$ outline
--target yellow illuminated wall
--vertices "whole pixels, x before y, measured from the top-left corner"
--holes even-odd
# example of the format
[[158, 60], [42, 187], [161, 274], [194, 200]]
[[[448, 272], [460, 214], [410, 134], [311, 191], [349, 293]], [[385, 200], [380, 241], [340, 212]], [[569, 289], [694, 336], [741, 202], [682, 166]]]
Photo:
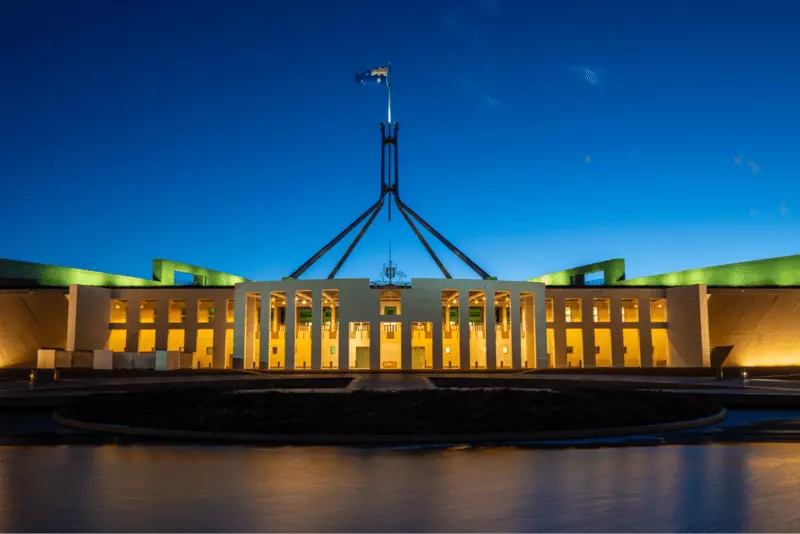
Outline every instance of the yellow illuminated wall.
[[168, 351], [182, 351], [185, 346], [185, 331], [182, 329], [171, 329], [168, 331], [167, 348]]
[[107, 349], [113, 352], [126, 352], [127, 330], [110, 330], [109, 335], [109, 339]]
[[[411, 324], [412, 332], [412, 368], [428, 368], [432, 366], [432, 360], [433, 356], [432, 351], [432, 330], [433, 326], [431, 322], [414, 322]], [[452, 350], [450, 355], [444, 355], [449, 357], [452, 362]], [[447, 361], [445, 361], [445, 368], [447, 368]]]
[[568, 328], [566, 331], [567, 359], [568, 367], [583, 367], [583, 330], [580, 328]]
[[128, 304], [127, 300], [119, 299], [115, 299], [111, 301], [110, 312], [110, 323], [123, 324], [127, 322], [127, 318]]
[[370, 346], [370, 322], [351, 322], [349, 325], [349, 348], [350, 368], [368, 369], [370, 360], [369, 358]]
[[228, 328], [225, 332], [225, 368], [228, 369], [232, 368], [233, 347], [234, 341], [234, 328]]
[[669, 346], [667, 329], [661, 328], [652, 328], [653, 358], [653, 363], [654, 367], [666, 367], [670, 365], [669, 354]]
[[612, 367], [612, 362], [611, 335], [611, 330], [607, 328], [599, 328], [594, 330], [596, 351], [595, 353], [596, 367]]
[[156, 329], [139, 329], [138, 352], [155, 352], [156, 334]]
[[800, 290], [771, 288], [755, 289], [710, 288], [708, 302], [709, 332], [711, 346], [734, 346], [725, 364], [729, 366], [791, 366], [800, 365]]
[[196, 350], [193, 363], [193, 367], [197, 368], [199, 363], [199, 368], [208, 368], [213, 360], [213, 355], [209, 353], [213, 346], [213, 329], [198, 329], [196, 337]]
[[624, 367], [641, 367], [641, 354], [639, 330], [636, 328], [625, 328], [622, 330], [623, 334], [624, 356]]
[[392, 322], [388, 321], [380, 323], [380, 361], [381, 369], [401, 369], [402, 325], [400, 322]]

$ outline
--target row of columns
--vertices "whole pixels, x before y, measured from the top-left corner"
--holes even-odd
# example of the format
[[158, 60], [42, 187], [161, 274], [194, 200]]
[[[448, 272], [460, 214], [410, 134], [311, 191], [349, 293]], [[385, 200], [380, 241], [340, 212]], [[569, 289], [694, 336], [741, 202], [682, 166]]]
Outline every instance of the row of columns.
[[596, 367], [595, 342], [595, 329], [610, 329], [612, 367], [624, 367], [625, 354], [624, 350], [623, 327], [639, 330], [640, 360], [642, 367], [653, 367], [652, 326], [649, 306], [638, 306], [638, 323], [623, 323], [621, 313], [623, 298], [631, 298], [612, 295], [608, 298], [610, 302], [610, 323], [593, 323], [593, 298], [581, 298], [581, 323], [567, 323], [565, 312], [567, 296], [561, 294], [553, 295], [553, 323], [547, 326], [553, 328], [554, 342], [554, 363], [557, 368], [567, 367], [567, 348], [566, 332], [568, 328], [582, 329], [583, 357], [584, 367], [591, 368]]
[[168, 346], [168, 340], [169, 330], [177, 329], [184, 331], [184, 342], [183, 353], [194, 353], [196, 349], [197, 329], [213, 329], [213, 341], [214, 351], [212, 363], [214, 368], [225, 368], [226, 329], [232, 328], [233, 324], [227, 323], [227, 297], [214, 297], [214, 308], [218, 311], [211, 322], [199, 324], [197, 322], [198, 300], [211, 300], [207, 297], [181, 297], [186, 302], [186, 312], [184, 320], [180, 323], [169, 323], [169, 298], [156, 298], [155, 319], [154, 323], [140, 323], [140, 316], [142, 302], [153, 300], [149, 297], [127, 297], [128, 306], [125, 323], [114, 323], [110, 324], [111, 329], [126, 329], [126, 350], [132, 352], [134, 346], [138, 352], [139, 336], [140, 330], [146, 330], [155, 329], [156, 340], [155, 345], [156, 350], [166, 350]]
[[[443, 328], [441, 295], [418, 317], [401, 316], [382, 316], [373, 312], [366, 321], [363, 312], [347, 305], [344, 300], [340, 300], [340, 306], [333, 311], [332, 321], [335, 325], [337, 311], [340, 327], [336, 342], [339, 370], [350, 369], [350, 347], [349, 326], [351, 322], [368, 322], [370, 326], [370, 369], [381, 369], [381, 322], [398, 322], [401, 326], [401, 369], [412, 369], [412, 351], [413, 323], [432, 323], [432, 349], [431, 362], [434, 369], [443, 369]], [[525, 355], [521, 353], [520, 291], [510, 291], [510, 312], [511, 368], [534, 367], [546, 366], [546, 340], [544, 326], [544, 304], [542, 299], [540, 314], [541, 335], [536, 335], [535, 300], [533, 293], [523, 296], [526, 309], [525, 329], [528, 334]], [[261, 340], [259, 354], [254, 353], [256, 310], [259, 297], [254, 291], [235, 301], [235, 317], [244, 317], [245, 329], [235, 335], [235, 343], [242, 343], [246, 368], [268, 367], [270, 359], [270, 328], [275, 316], [266, 310], [270, 303], [270, 292], [260, 293], [261, 307], [260, 322]], [[484, 292], [486, 369], [497, 369], [496, 338], [496, 324], [494, 308], [495, 294], [494, 289], [480, 289]], [[311, 293], [312, 325], [311, 336], [311, 370], [321, 369], [323, 289], [313, 289]], [[459, 341], [460, 367], [467, 370], [474, 367], [470, 354], [470, 337], [469, 319], [470, 297], [468, 290], [460, 290], [458, 299], [459, 309]], [[295, 364], [296, 290], [286, 289], [284, 363], [286, 369], [293, 369]], [[369, 295], [373, 301], [378, 293], [374, 291]], [[375, 302], [375, 310], [379, 310], [379, 302]], [[537, 365], [537, 346], [539, 356]], [[348, 295], [352, 299], [358, 296]]]

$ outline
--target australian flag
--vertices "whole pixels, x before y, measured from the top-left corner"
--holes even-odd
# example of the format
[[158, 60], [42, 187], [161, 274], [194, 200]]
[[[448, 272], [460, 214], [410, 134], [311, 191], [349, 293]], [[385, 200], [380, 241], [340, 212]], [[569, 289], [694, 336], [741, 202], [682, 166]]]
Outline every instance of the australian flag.
[[363, 71], [356, 72], [355, 78], [356, 82], [366, 85], [369, 82], [375, 82], [380, 83], [388, 81], [389, 68], [388, 67], [381, 67]]

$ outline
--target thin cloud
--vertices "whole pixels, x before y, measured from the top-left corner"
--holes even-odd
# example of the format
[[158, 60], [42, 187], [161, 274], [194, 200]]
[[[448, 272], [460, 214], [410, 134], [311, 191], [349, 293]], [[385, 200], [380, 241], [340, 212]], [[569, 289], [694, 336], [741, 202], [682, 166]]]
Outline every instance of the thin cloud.
[[594, 86], [600, 86], [603, 81], [603, 74], [600, 70], [584, 66], [572, 66], [569, 70], [571, 73], [579, 78], [589, 85]]

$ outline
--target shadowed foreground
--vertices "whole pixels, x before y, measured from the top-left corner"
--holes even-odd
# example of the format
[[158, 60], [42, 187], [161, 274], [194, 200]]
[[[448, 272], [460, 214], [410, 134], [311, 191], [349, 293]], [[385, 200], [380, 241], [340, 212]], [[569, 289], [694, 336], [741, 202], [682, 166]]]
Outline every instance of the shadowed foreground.
[[270, 434], [425, 434], [562, 431], [634, 426], [698, 419], [718, 413], [722, 407], [712, 397], [668, 393], [633, 391], [624, 392], [595, 389], [574, 389], [557, 392], [506, 390], [464, 391], [433, 390], [390, 393], [358, 390], [350, 393], [274, 393], [236, 394], [201, 388], [180, 389], [83, 397], [58, 411], [69, 419], [91, 422], [163, 429]]

